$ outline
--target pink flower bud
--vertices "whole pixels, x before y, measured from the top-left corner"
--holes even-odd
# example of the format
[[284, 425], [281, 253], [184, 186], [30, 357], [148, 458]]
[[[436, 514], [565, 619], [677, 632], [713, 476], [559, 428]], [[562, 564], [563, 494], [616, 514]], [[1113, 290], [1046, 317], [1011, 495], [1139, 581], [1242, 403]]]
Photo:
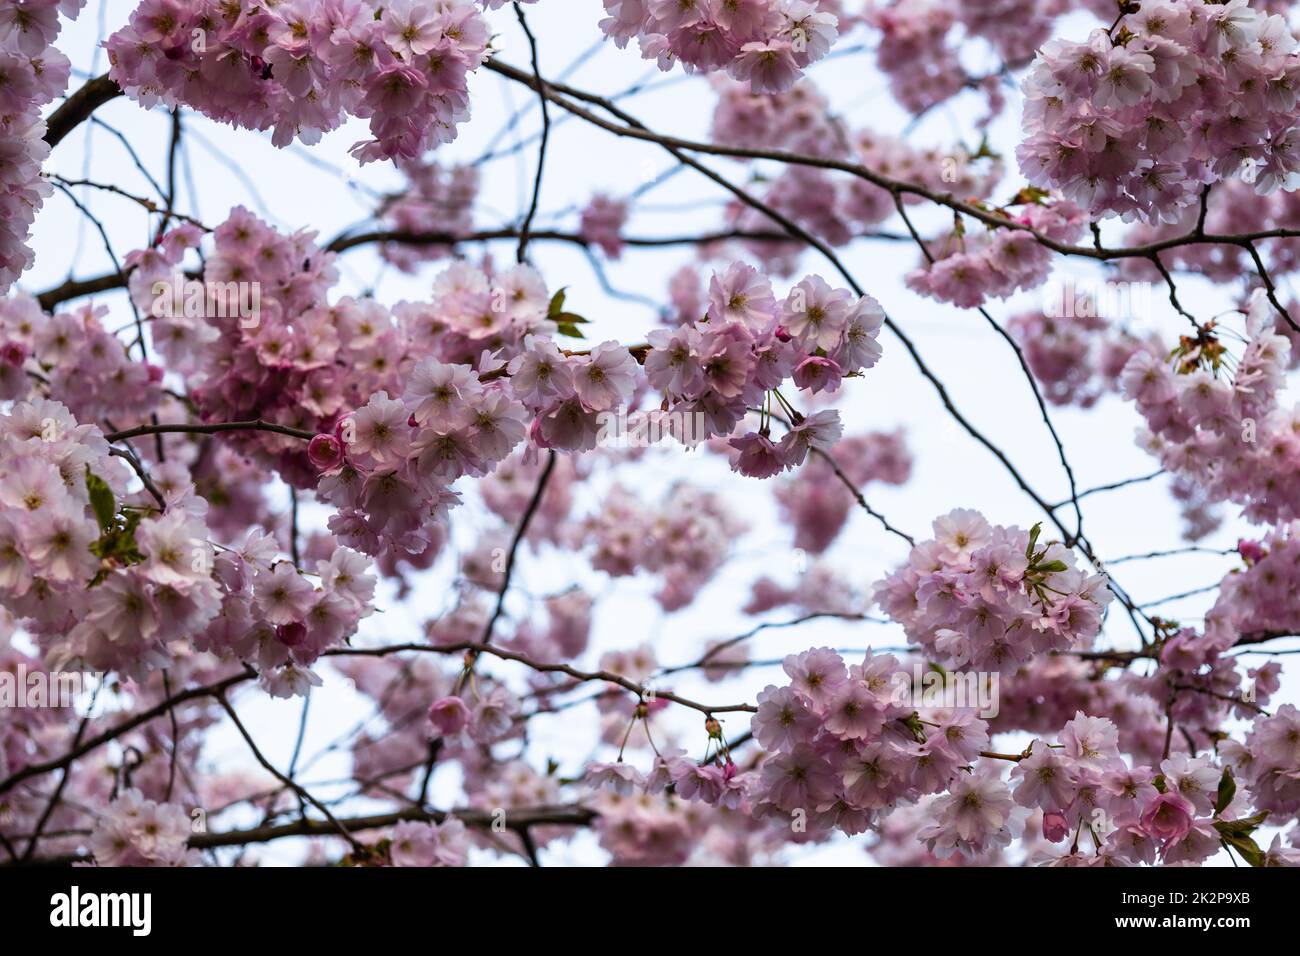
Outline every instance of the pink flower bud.
[[1257, 562], [1263, 558], [1266, 554], [1261, 542], [1242, 539], [1238, 541], [1237, 550], [1243, 559], [1252, 564]]
[[326, 434], [318, 434], [310, 440], [308, 447], [308, 457], [311, 462], [318, 470], [325, 471], [335, 467], [340, 464], [343, 458], [343, 451], [341, 442], [334, 436]]
[[1044, 837], [1051, 842], [1058, 843], [1064, 840], [1069, 835], [1069, 826], [1063, 814], [1056, 812], [1044, 813], [1042, 827]]
[[429, 711], [429, 719], [437, 736], [449, 736], [459, 733], [468, 723], [470, 716], [469, 709], [461, 698], [457, 696], [449, 696], [440, 699], [433, 704]]

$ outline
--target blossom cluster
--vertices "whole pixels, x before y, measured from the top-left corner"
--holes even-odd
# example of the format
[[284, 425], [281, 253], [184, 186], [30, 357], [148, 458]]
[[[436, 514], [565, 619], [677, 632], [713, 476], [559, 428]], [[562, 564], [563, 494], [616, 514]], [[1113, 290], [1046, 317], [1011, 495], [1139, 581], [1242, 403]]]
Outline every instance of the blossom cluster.
[[745, 781], [734, 762], [729, 760], [700, 764], [684, 756], [682, 751], [656, 754], [651, 773], [645, 774], [621, 760], [615, 763], [592, 763], [587, 768], [583, 779], [594, 789], [609, 789], [623, 797], [640, 792], [655, 794], [664, 792], [671, 786], [674, 794], [688, 801], [734, 809], [739, 808], [745, 796]]
[[843, 137], [839, 123], [832, 117], [828, 100], [819, 87], [809, 80], [802, 80], [783, 92], [763, 94], [753, 90], [745, 84], [727, 78], [714, 76], [711, 83], [717, 96], [711, 124], [711, 141], [725, 145], [754, 148], [768, 148], [773, 143], [781, 143], [785, 149], [811, 156], [832, 156], [842, 151]]
[[361, 162], [399, 158], [414, 160], [431, 148], [455, 138], [458, 125], [469, 116], [467, 77], [486, 59], [488, 28], [475, 5], [454, 0], [435, 4], [412, 2], [376, 3], [365, 0], [340, 0], [323, 7], [311, 0], [298, 0], [231, 10], [219, 0], [144, 0], [134, 11], [128, 23], [106, 41], [113, 79], [143, 107], [187, 105], [218, 121], [256, 130], [273, 130], [273, 143], [284, 147], [296, 139], [311, 145], [350, 116], [368, 119], [372, 138], [355, 144], [351, 150]]
[[935, 538], [913, 547], [906, 564], [877, 584], [876, 599], [889, 617], [902, 624], [910, 641], [920, 646], [931, 660], [950, 668], [970, 667], [982, 671], [1011, 671], [1037, 653], [1086, 647], [1098, 633], [1104, 609], [1113, 596], [1102, 574], [1089, 575], [1076, 567], [1074, 554], [1060, 543], [1039, 544], [1039, 527], [1026, 531], [1016, 527], [993, 526], [977, 512], [959, 508], [934, 521]]
[[[110, 456], [109, 447], [97, 425], [79, 424], [63, 404], [38, 397], [15, 405], [0, 420], [0, 439], [8, 467], [0, 487], [0, 589], [9, 610], [35, 633], [53, 640], [64, 636], [83, 619], [116, 618], [117, 606], [112, 588], [86, 589], [99, 569], [99, 560], [90, 547], [102, 534], [90, 494], [93, 486], [118, 499], [126, 495], [129, 478], [124, 462]], [[127, 640], [139, 640], [139, 634], [123, 634]], [[164, 580], [170, 577], [165, 569], [158, 569]]]
[[[388, 657], [345, 657], [330, 662], [346, 678], [350, 680], [357, 693], [373, 700], [387, 728], [364, 728], [351, 743], [352, 770], [360, 781], [384, 781], [387, 786], [402, 788], [409, 785], [415, 771], [428, 757], [428, 745], [432, 735], [426, 721], [431, 701], [439, 700], [451, 691], [454, 679], [439, 662], [428, 655], [419, 655], [414, 659], [404, 662]], [[457, 737], [445, 736], [442, 744], [446, 760], [455, 759], [459, 752]]]
[[783, 668], [790, 681], [784, 686], [769, 685], [758, 697], [758, 709], [750, 725], [756, 739], [768, 752], [749, 791], [755, 815], [788, 827], [797, 815], [813, 833], [836, 829], [852, 834], [867, 831], [882, 810], [946, 789], [966, 766], [973, 764], [988, 742], [986, 723], [970, 711], [954, 711], [943, 716], [935, 728], [925, 728], [917, 721], [915, 709], [898, 692], [907, 673], [895, 656], [867, 654], [862, 663], [847, 667], [839, 654], [828, 648], [816, 648], [786, 658]]
[[3, 539], [0, 590], [11, 610], [40, 643], [50, 664], [140, 676], [173, 660], [172, 642], [188, 640], [195, 648], [256, 664], [273, 693], [293, 691], [306, 676], [297, 672], [354, 631], [360, 618], [367, 613], [374, 583], [361, 556], [342, 548], [317, 566], [323, 587], [312, 586], [290, 563], [274, 561], [279, 545], [268, 535], [253, 533], [242, 550], [224, 549], [216, 555], [203, 519], [208, 508], [178, 463], [160, 503], [143, 490], [130, 491], [126, 468], [95, 425], [81, 424], [58, 402], [36, 398], [16, 405], [0, 422], [0, 436], [7, 460], [17, 463], [0, 487], [0, 535]]
[[[478, 484], [478, 490], [486, 507], [512, 528], [518, 527], [532, 499], [545, 464], [538, 455], [530, 458], [526, 448], [508, 458]], [[550, 477], [533, 513], [527, 531], [527, 539], [531, 541], [546, 540], [567, 544], [571, 529], [566, 522], [574, 506], [575, 485], [586, 476], [589, 470], [586, 458], [559, 455], [552, 467]]]
[[635, 37], [645, 58], [655, 60], [664, 71], [679, 63], [690, 72], [708, 73], [723, 70], [737, 80], [748, 82], [755, 93], [778, 93], [790, 89], [808, 66], [825, 56], [839, 35], [837, 17], [809, 0], [730, 0], [724, 3], [690, 0], [603, 0], [607, 17], [600, 22], [601, 29], [621, 48]]
[[[843, 660], [827, 649], [815, 649], [785, 660], [791, 684], [764, 690], [753, 723], [754, 734], [770, 752], [747, 792], [757, 815], [783, 821], [803, 810], [811, 827], [859, 832], [873, 823], [876, 812], [925, 800], [925, 822], [913, 831], [933, 858], [985, 858], [1024, 835], [1032, 813], [1044, 842], [1033, 862], [1073, 865], [1200, 863], [1217, 852], [1224, 834], [1251, 832], [1257, 824], [1246, 820], [1249, 803], [1220, 788], [1225, 772], [1212, 755], [1177, 753], [1159, 760], [1159, 768], [1128, 764], [1121, 751], [1117, 726], [1110, 720], [1077, 712], [1050, 738], [1035, 738], [1021, 755], [988, 754], [989, 725], [969, 710], [926, 711], [928, 718], [898, 705], [906, 696], [892, 693], [901, 674], [892, 658], [872, 658], [845, 671]], [[1244, 747], [1226, 750], [1223, 764], [1257, 769], [1247, 779], [1276, 787], [1277, 811], [1294, 812], [1297, 794], [1291, 778], [1300, 756], [1293, 742], [1297, 712], [1287, 705], [1275, 717], [1258, 720]], [[1269, 853], [1280, 862], [1294, 862], [1296, 853], [1275, 840]], [[1080, 852], [1080, 833], [1087, 833], [1091, 854]], [[1004, 777], [999, 759], [1013, 762], [1009, 778]], [[1065, 856], [1047, 844], [1068, 844]]]
[[12, 3], [0, 18], [0, 150], [4, 172], [0, 179], [0, 274], [0, 293], [6, 290], [32, 264], [32, 253], [27, 243], [30, 228], [44, 200], [54, 189], [41, 175], [41, 165], [50, 152], [44, 137], [47, 128], [40, 114], [41, 107], [55, 99], [66, 87], [71, 67], [66, 57], [52, 46], [61, 29], [59, 14], [74, 18], [84, 4], [84, 0], [31, 0], [22, 4]]
[[1245, 515], [1253, 521], [1288, 521], [1300, 516], [1300, 485], [1297, 481], [1300, 452], [1296, 423], [1300, 410], [1280, 407], [1277, 394], [1284, 385], [1290, 350], [1289, 339], [1276, 333], [1272, 308], [1262, 290], [1253, 297], [1246, 319], [1246, 343], [1230, 375], [1225, 360], [1226, 348], [1211, 328], [1184, 339], [1171, 362], [1145, 349], [1134, 354], [1124, 368], [1120, 379], [1124, 396], [1135, 403], [1147, 426], [1139, 435], [1139, 443], [1159, 459], [1167, 470], [1194, 483], [1210, 501], [1232, 501], [1243, 505]]
[[187, 844], [192, 832], [192, 818], [185, 808], [177, 804], [146, 799], [138, 789], [127, 789], [114, 799], [100, 815], [90, 836], [89, 842], [96, 864], [107, 867], [190, 866], [199, 863], [199, 851], [188, 848]]
[[[833, 288], [816, 275], [803, 278], [779, 304], [767, 279], [748, 265], [737, 263], [712, 276], [704, 319], [652, 332], [648, 338], [652, 348], [645, 361], [646, 380], [666, 396], [668, 412], [702, 416], [706, 427], [700, 438], [730, 435], [750, 408], [757, 407], [788, 378], [811, 394], [836, 392], [843, 377], [874, 366], [881, 354], [877, 339], [885, 314], [870, 296], [855, 297], [846, 290]], [[810, 449], [827, 449], [841, 434], [837, 413], [823, 410], [806, 417], [787, 407], [789, 428], [777, 444], [770, 438], [770, 416], [764, 415], [759, 429], [731, 439], [739, 453], [732, 468], [751, 477], [770, 477], [804, 462]]]
[[[1283, 704], [1274, 715], [1259, 717], [1242, 745], [1231, 741], [1224, 749], [1249, 789], [1254, 805], [1267, 811], [1280, 822], [1293, 820], [1300, 811], [1300, 711], [1292, 704]], [[1291, 866], [1297, 863], [1293, 856]]]
[[[1250, 571], [1229, 573], [1223, 584], [1225, 597], [1206, 617], [1203, 631], [1190, 626], [1162, 631], [1157, 655], [1159, 668], [1146, 672], [1105, 673], [1105, 664], [1065, 655], [1033, 658], [1013, 671], [1003, 674], [999, 684], [999, 713], [989, 722], [993, 733], [1020, 731], [1043, 735], [1052, 734], [1072, 713], [1107, 714], [1116, 726], [1120, 751], [1154, 765], [1162, 759], [1171, 719], [1180, 732], [1169, 744], [1175, 750], [1228, 752], [1217, 731], [1228, 719], [1255, 720], [1279, 689], [1280, 665], [1274, 659], [1254, 667], [1244, 667], [1246, 659], [1230, 652], [1237, 642], [1271, 623], [1269, 618], [1254, 618], [1239, 602], [1241, 594], [1252, 590]], [[1238, 578], [1243, 581], [1234, 601], [1228, 598]], [[1254, 553], [1255, 543], [1242, 543], [1243, 553]], [[1288, 620], [1286, 611], [1276, 620]]]
[[[132, 292], [138, 307], [150, 309], [153, 344], [186, 375], [187, 390], [203, 419], [215, 421], [261, 420], [319, 432], [333, 425], [342, 408], [361, 404], [371, 392], [390, 384], [396, 358], [387, 310], [370, 301], [343, 299], [332, 308], [324, 307], [324, 293], [337, 278], [332, 254], [320, 252], [308, 231], [286, 235], [273, 229], [241, 206], [212, 233], [213, 245], [200, 281], [177, 270], [190, 241], [144, 249], [132, 274]], [[229, 439], [241, 451], [276, 468], [290, 485], [310, 488], [315, 476], [301, 441], [267, 431], [232, 434]], [[186, 308], [169, 308], [179, 292]]]
[[[1106, 674], [1114, 679], [1097, 679], [1102, 665], [1071, 655], [1036, 656], [1015, 670], [1000, 675], [998, 687], [998, 713], [989, 720], [991, 734], [1026, 733], [1050, 739], [1075, 713], [1104, 714], [1116, 724], [1121, 752], [1154, 764], [1161, 759], [1166, 726], [1165, 709], [1169, 692], [1162, 674], [1157, 681], [1147, 681], [1133, 671]], [[1196, 699], [1215, 704], [1222, 703], [1200, 694], [1185, 694], [1179, 700]], [[1184, 744], [1181, 736], [1171, 746]]]
[[1272, 529], [1259, 540], [1238, 542], [1238, 551], [1246, 567], [1224, 577], [1214, 605], [1206, 615], [1205, 639], [1220, 650], [1226, 650], [1245, 635], [1259, 635], [1271, 632], [1288, 633], [1300, 630], [1300, 608], [1293, 599], [1300, 582], [1300, 523], [1293, 520]]
[[871, 605], [870, 596], [857, 587], [839, 570], [825, 560], [811, 560], [790, 585], [783, 585], [767, 575], [760, 576], [752, 585], [749, 600], [742, 609], [745, 614], [757, 615], [779, 607], [791, 607], [806, 615], [828, 614], [849, 617], [863, 617]]
[[[348, 544], [374, 555], [435, 556], [435, 520], [454, 499], [446, 487], [464, 472], [483, 474], [521, 439], [522, 410], [501, 381], [483, 388], [470, 366], [415, 359], [415, 355], [444, 355], [452, 362], [473, 361], [485, 350], [517, 343], [529, 332], [546, 330], [547, 289], [533, 269], [522, 265], [492, 278], [470, 264], [456, 264], [439, 279], [430, 303], [400, 303], [391, 310], [371, 300], [344, 297], [330, 305], [325, 294], [337, 278], [332, 255], [314, 246], [311, 233], [280, 234], [240, 207], [215, 232], [201, 282], [179, 271], [180, 259], [197, 237], [161, 243], [133, 258], [132, 291], [139, 303], [171, 301], [176, 283], [198, 289], [197, 308], [182, 311], [164, 310], [151, 323], [154, 344], [185, 374], [189, 393], [203, 419], [218, 421], [262, 420], [289, 430], [288, 434], [264, 429], [231, 433], [226, 440], [300, 489], [314, 488], [341, 509], [333, 527]], [[442, 452], [429, 450], [437, 428], [441, 430]], [[294, 431], [318, 435], [306, 444]], [[397, 418], [405, 394], [411, 406]]]
[[[490, 779], [505, 780], [505, 761], [494, 757], [494, 744], [519, 739], [523, 731], [520, 697], [502, 683], [485, 674], [458, 674], [427, 654], [405, 662], [395, 657], [341, 658], [335, 662], [342, 673], [353, 681], [358, 692], [374, 701], [384, 726], [363, 729], [350, 744], [356, 779], [375, 782], [369, 789], [376, 795], [406, 788], [419, 781], [418, 772], [427, 760], [432, 746], [436, 746], [441, 763], [458, 762], [468, 777], [465, 792], [478, 794]], [[495, 807], [556, 805], [561, 801], [555, 788], [518, 797], [503, 795], [481, 807], [490, 811]]]
[[546, 613], [544, 621], [537, 615], [520, 622], [514, 633], [502, 642], [506, 646], [525, 654], [531, 660], [547, 662], [577, 659], [587, 650], [592, 633], [593, 597], [578, 587], [547, 597], [542, 603]]
[[399, 867], [453, 867], [466, 865], [470, 841], [465, 823], [450, 816], [441, 823], [414, 821], [404, 821], [393, 827], [389, 843], [389, 856], [393, 865]]
[[[149, 323], [149, 340], [170, 369], [184, 375], [193, 371], [204, 347], [219, 337], [217, 331], [201, 320], [216, 309], [236, 311], [241, 304], [240, 296], [225, 294], [224, 286], [209, 294], [208, 285], [192, 282], [182, 266], [188, 253], [199, 248], [205, 234], [203, 229], [191, 222], [182, 222], [158, 236], [152, 244], [128, 252], [121, 263], [127, 275], [127, 286], [136, 314]], [[139, 333], [141, 341], [134, 343], [144, 349], [143, 333]], [[251, 326], [256, 315], [247, 320]]]
[[162, 396], [162, 368], [149, 362], [133, 360], [121, 341], [103, 326], [109, 310], [106, 306], [83, 305], [67, 311], [44, 314], [35, 299], [19, 292], [0, 299], [0, 398], [15, 400], [28, 398], [41, 380], [79, 420], [137, 420], [155, 408]]
[[482, 476], [512, 451], [526, 435], [526, 412], [501, 384], [484, 386], [470, 369], [426, 359], [413, 368], [400, 398], [390, 398], [386, 391], [377, 392], [357, 411], [340, 422], [337, 435], [323, 434], [314, 439], [308, 451], [324, 473], [317, 493], [340, 510], [330, 520], [330, 530], [341, 539], [370, 554], [394, 550], [420, 555], [430, 544], [428, 524], [444, 516], [448, 507], [459, 500], [449, 486], [463, 475]]
[[273, 540], [252, 531], [242, 549], [222, 549], [213, 560], [213, 572], [223, 590], [220, 611], [205, 630], [194, 638], [195, 646], [221, 658], [239, 660], [256, 666], [266, 692], [277, 697], [302, 696], [310, 686], [320, 685], [320, 678], [309, 669], [326, 651], [344, 644], [356, 631], [361, 619], [371, 613], [376, 580], [367, 557], [347, 547], [333, 546], [329, 558], [315, 560], [314, 582], [290, 562], [274, 558], [279, 546]]
[[[812, 393], [835, 392], [843, 378], [873, 366], [881, 355], [877, 339], [884, 316], [874, 299], [833, 288], [818, 276], [806, 277], [778, 304], [769, 281], [752, 267], [738, 262], [712, 277], [705, 315], [672, 328], [653, 330], [638, 355], [610, 340], [579, 354], [562, 350], [547, 336], [528, 336], [506, 366], [513, 395], [535, 416], [528, 434], [536, 447], [566, 450], [592, 450], [602, 435], [602, 415], [627, 409], [642, 381], [663, 394], [663, 408], [645, 413], [647, 423], [689, 445], [732, 434], [745, 415], [788, 380]], [[740, 453], [733, 467], [750, 476], [769, 477], [803, 462], [810, 449], [828, 447], [840, 432], [837, 413], [824, 411], [805, 417], [791, 410], [790, 428], [778, 443], [771, 440], [769, 415], [760, 429], [732, 440]]]
[[1089, 866], [1149, 864], [1199, 864], [1219, 851], [1224, 833], [1215, 824], [1234, 823], [1245, 816], [1246, 801], [1221, 795], [1220, 784], [1225, 775], [1211, 753], [1196, 756], [1180, 753], [1164, 758], [1157, 767], [1128, 764], [1119, 751], [1117, 729], [1112, 720], [1078, 714], [1061, 729], [1056, 744], [1037, 737], [1012, 768], [1009, 800], [1021, 807], [1042, 811], [1042, 836], [1051, 843], [1070, 844], [1066, 856], [1047, 849], [1036, 862]]
[[[927, 254], [923, 265], [906, 276], [907, 284], [913, 291], [962, 308], [978, 308], [990, 297], [1005, 298], [1017, 291], [1033, 288], [1047, 279], [1051, 269], [1051, 252], [1024, 228], [999, 228], [971, 236], [959, 219], [953, 231], [926, 242]], [[1021, 213], [1009, 219], [1057, 242], [1069, 243], [1076, 240], [1087, 224], [1083, 211], [1068, 199], [1051, 202], [1027, 202]]]
[[901, 2], [874, 9], [868, 22], [881, 34], [879, 66], [889, 78], [893, 97], [912, 113], [919, 113], [953, 96], [963, 88], [967, 76], [956, 50], [947, 44], [947, 38], [956, 21], [954, 4], [924, 0], [901, 0]]
[[1285, 17], [1250, 7], [1247, 0], [1208, 5], [1198, 0], [1144, 0], [1137, 11], [1124, 14], [1113, 31], [1095, 30], [1085, 42], [1055, 41], [1045, 44], [1022, 85], [1026, 100], [1023, 121], [1025, 137], [1016, 154], [1030, 183], [1063, 192], [1094, 216], [1109, 214], [1153, 222], [1174, 218], [1198, 202], [1203, 186], [1244, 173], [1263, 192], [1297, 183], [1295, 37]]
[[680, 800], [667, 793], [634, 793], [625, 795], [602, 789], [591, 798], [591, 806], [600, 814], [593, 826], [601, 848], [609, 854], [613, 865], [634, 866], [668, 866], [705, 865], [750, 866], [776, 862], [783, 843], [781, 834], [738, 811], [715, 809], [693, 802]]

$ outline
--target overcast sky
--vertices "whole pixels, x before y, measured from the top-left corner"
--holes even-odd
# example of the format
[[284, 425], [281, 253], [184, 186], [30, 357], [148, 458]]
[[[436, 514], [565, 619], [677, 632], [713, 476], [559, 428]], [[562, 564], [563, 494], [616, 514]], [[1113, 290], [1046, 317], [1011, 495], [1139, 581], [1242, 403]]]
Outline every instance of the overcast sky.
[[[738, 613], [758, 572], [792, 581], [795, 568], [789, 529], [776, 522], [770, 485], [731, 475], [722, 459], [672, 445], [618, 472], [651, 499], [679, 478], [721, 490], [752, 527], [734, 546], [737, 557], [689, 608], [665, 619], [651, 598], [654, 581], [579, 573], [565, 563], [525, 556], [516, 579], [529, 593], [552, 593], [578, 580], [600, 596], [590, 655], [652, 639], [662, 665], [697, 657], [705, 640], [739, 634], [755, 622]], [[912, 338], [964, 413], [1006, 452], [1031, 484], [1053, 502], [1068, 496], [1066, 477], [1014, 355], [979, 314], [920, 299], [902, 284], [919, 255], [912, 245], [861, 241], [841, 251], [844, 264]], [[267, 135], [232, 129], [186, 114], [182, 210], [215, 227], [233, 205], [244, 204], [282, 229], [312, 227], [325, 239], [366, 220], [374, 206], [368, 196], [402, 182], [388, 163], [358, 167], [346, 151], [367, 132], [354, 120], [312, 148], [274, 149]], [[840, 403], [848, 434], [903, 426], [916, 459], [912, 480], [901, 488], [869, 488], [871, 503], [897, 526], [923, 539], [934, 516], [957, 506], [977, 507], [993, 522], [1027, 526], [1043, 517], [992, 455], [960, 430], [897, 342], [885, 332], [883, 361], [863, 378], [846, 382]], [[544, 0], [526, 11], [540, 43], [543, 74], [554, 79], [578, 63], [567, 82], [606, 96], [650, 80], [645, 91], [622, 104], [654, 130], [705, 139], [715, 99], [706, 80], [654, 72], [635, 50], [599, 44], [600, 0]], [[577, 212], [596, 190], [622, 196], [673, 166], [673, 159], [652, 144], [623, 140], [556, 111], [537, 228], [576, 228]], [[1088, 412], [1052, 409], [1081, 489], [1149, 473], [1159, 466], [1132, 442], [1138, 419], [1131, 408], [1110, 397]], [[1086, 531], [1103, 559], [1180, 546], [1180, 519], [1163, 479], [1084, 500]], [[553, 290], [568, 286], [568, 306], [593, 320], [588, 338], [640, 342], [657, 319], [648, 306], [606, 296], [580, 249], [537, 242], [530, 253]], [[30, 292], [112, 268], [97, 233], [57, 191], [35, 221], [36, 264], [19, 283]], [[535, 94], [484, 70], [470, 82], [474, 118], [438, 158], [466, 162], [537, 132]], [[910, 118], [893, 102], [867, 51], [828, 59], [810, 73], [848, 125], [897, 135]], [[646, 237], [717, 228], [726, 193], [688, 169], [648, 194], [632, 215], [626, 233]], [[111, 182], [144, 196], [151, 189], [118, 141], [105, 130], [86, 123], [56, 149], [47, 168], [67, 176]], [[1231, 557], [1196, 555], [1123, 565], [1121, 581], [1139, 604], [1212, 583], [1234, 565]], [[530, 197], [536, 150], [530, 146], [481, 166], [480, 228], [515, 225]], [[856, 586], [866, 588], [904, 557], [902, 543], [857, 511], [830, 556]], [[816, 623], [755, 638], [751, 652], [763, 660], [821, 644], [844, 647], [902, 644], [898, 627]], [[405, 608], [391, 599], [362, 625], [360, 642], [417, 640], [419, 624], [446, 604], [450, 552]], [[437, 264], [411, 277], [385, 267], [371, 249], [357, 249], [342, 256], [340, 294], [371, 289], [383, 303], [427, 297]], [[123, 24], [134, 4], [126, 0], [90, 1], [79, 22], [67, 27], [57, 43], [84, 77], [107, 68], [96, 42]], [[169, 118], [119, 98], [95, 114], [124, 133], [156, 178], [164, 177]], [[692, 256], [687, 249], [630, 252], [605, 268], [614, 288], [664, 301], [668, 276]], [[337, 674], [326, 672], [305, 750], [310, 755], [365, 714], [365, 705]], [[287, 762], [300, 705], [246, 696], [241, 708], [270, 759]], [[87, 188], [79, 198], [104, 221], [118, 258], [149, 239], [150, 219], [130, 202]], [[961, 99], [928, 115], [912, 133], [918, 143], [976, 145], [980, 101]], [[574, 737], [581, 710], [538, 722], [534, 755], [556, 755], [567, 773], [578, 770], [594, 736]], [[784, 682], [779, 669], [708, 687], [685, 675], [675, 689], [712, 700], [751, 700], [766, 682]], [[993, 130], [992, 145], [1008, 154], [1009, 175], [998, 196], [1008, 199], [1019, 183], [1012, 158], [1020, 110], [1014, 96]], [[505, 62], [526, 68], [529, 52], [510, 8], [490, 15]], [[858, 837], [790, 855], [800, 862], [867, 862]], [[1232, 306], [1232, 298], [1203, 283], [1179, 280], [1202, 319]], [[569, 847], [543, 851], [544, 864], [599, 860], [592, 836], [584, 833]], [[236, 735], [214, 734], [208, 755], [228, 765], [252, 763]], [[455, 512], [456, 544], [466, 546], [489, 522], [472, 506]], [[1158, 293], [1140, 326], [1175, 331], [1180, 321]], [[1159, 613], [1197, 623], [1212, 595], [1161, 605]], [[1037, 293], [989, 308], [997, 321], [1040, 305]], [[1134, 633], [1122, 614], [1113, 614], [1103, 638], [1131, 647]], [[1231, 520], [1205, 544], [1229, 548], [1248, 528]], [[291, 862], [302, 849], [286, 844], [260, 851], [265, 862]], [[810, 252], [802, 267], [842, 286], [832, 267]], [[320, 761], [315, 779], [345, 776], [345, 758]], [[576, 511], [594, 511], [604, 479], [577, 496]], [[124, 296], [103, 296], [119, 325], [130, 320]], [[705, 162], [743, 184], [747, 170], [711, 157]], [[500, 139], [500, 130], [517, 107], [528, 107], [514, 131]], [[939, 228], [948, 217], [917, 212], [918, 226]], [[442, 806], [455, 797], [450, 776], [438, 780]], [[704, 741], [691, 718], [685, 743], [692, 751]], [[513, 242], [490, 249], [502, 263], [513, 257]], [[1295, 701], [1300, 683], [1290, 677], [1280, 698]], [[1084, 279], [1097, 274], [1073, 264], [1061, 274]], [[1068, 21], [1077, 37], [1090, 27], [1087, 16]], [[859, 30], [840, 46], [875, 42]], [[746, 729], [733, 717], [729, 735]]]

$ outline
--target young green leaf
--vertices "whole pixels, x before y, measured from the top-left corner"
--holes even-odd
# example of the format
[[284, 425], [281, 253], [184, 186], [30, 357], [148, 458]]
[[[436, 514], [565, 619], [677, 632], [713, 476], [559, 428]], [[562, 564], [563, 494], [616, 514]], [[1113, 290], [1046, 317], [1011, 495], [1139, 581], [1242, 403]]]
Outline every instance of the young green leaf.
[[91, 506], [101, 530], [106, 533], [115, 524], [116, 504], [112, 491], [104, 480], [91, 472], [89, 465], [86, 465], [86, 483]]
[[1218, 786], [1215, 808], [1215, 815], [1221, 814], [1228, 807], [1236, 793], [1236, 784], [1230, 769], [1225, 767]]
[[562, 313], [564, 304], [566, 297], [566, 287], [558, 290], [551, 299], [548, 308], [548, 317], [554, 319]]

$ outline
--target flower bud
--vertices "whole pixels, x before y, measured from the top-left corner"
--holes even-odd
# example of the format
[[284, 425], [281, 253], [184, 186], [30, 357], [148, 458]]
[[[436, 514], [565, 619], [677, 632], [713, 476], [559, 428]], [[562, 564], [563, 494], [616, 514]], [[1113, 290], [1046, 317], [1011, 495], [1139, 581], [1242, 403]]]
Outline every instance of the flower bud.
[[317, 434], [309, 443], [307, 451], [309, 460], [318, 470], [325, 471], [335, 467], [341, 463], [343, 458], [343, 451], [341, 442], [334, 435], [324, 434]]

